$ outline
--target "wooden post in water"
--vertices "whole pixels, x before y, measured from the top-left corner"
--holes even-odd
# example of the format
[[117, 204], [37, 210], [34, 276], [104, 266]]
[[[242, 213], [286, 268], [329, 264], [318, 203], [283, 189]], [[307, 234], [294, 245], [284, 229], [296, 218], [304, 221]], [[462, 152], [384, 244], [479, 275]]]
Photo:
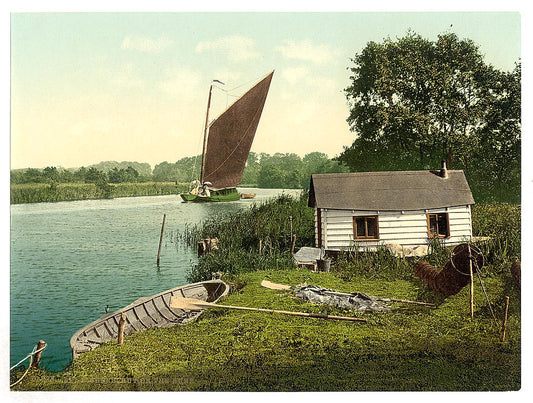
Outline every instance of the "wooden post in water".
[[36, 351], [38, 352], [33, 356], [32, 360], [31, 365], [32, 368], [37, 368], [42, 354], [42, 349], [46, 346], [46, 342], [42, 340], [40, 340], [37, 344]]
[[506, 304], [505, 308], [503, 321], [501, 339], [501, 341], [502, 345], [505, 341], [505, 338], [507, 322], [508, 313], [509, 303], [509, 296], [507, 296], [506, 299]]
[[124, 334], [124, 330], [126, 319], [126, 314], [124, 313], [122, 313], [119, 321], [118, 332], [118, 339], [117, 343], [120, 347], [123, 343]]
[[160, 263], [160, 259], [161, 249], [163, 237], [166, 214], [164, 214], [163, 217], [162, 225], [161, 230], [159, 244], [157, 257], [157, 261], [156, 263], [159, 268]]

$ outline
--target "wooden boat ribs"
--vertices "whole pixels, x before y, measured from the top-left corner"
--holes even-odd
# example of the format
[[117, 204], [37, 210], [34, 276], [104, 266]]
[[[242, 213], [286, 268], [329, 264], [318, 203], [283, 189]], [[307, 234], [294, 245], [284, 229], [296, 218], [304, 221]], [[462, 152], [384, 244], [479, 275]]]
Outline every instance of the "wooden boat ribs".
[[170, 308], [170, 300], [172, 296], [178, 295], [187, 298], [194, 298], [209, 302], [215, 302], [228, 293], [230, 287], [220, 279], [186, 285], [168, 290], [150, 297], [139, 298], [131, 304], [115, 312], [107, 314], [79, 330], [71, 338], [70, 343], [74, 359], [80, 354], [91, 350], [106, 342], [118, 338], [119, 319], [124, 312], [126, 321], [124, 331], [125, 336], [147, 329], [167, 327], [192, 322], [202, 313], [203, 309], [190, 310], [176, 309]]

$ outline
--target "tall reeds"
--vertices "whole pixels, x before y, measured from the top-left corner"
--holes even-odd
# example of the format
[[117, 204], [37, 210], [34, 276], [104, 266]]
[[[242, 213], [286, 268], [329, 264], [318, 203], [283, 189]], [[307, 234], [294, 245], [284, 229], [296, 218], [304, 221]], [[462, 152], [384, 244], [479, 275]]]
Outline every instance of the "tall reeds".
[[177, 184], [173, 182], [140, 182], [136, 183], [123, 183], [111, 184], [105, 183], [104, 186], [93, 183], [55, 183], [45, 184], [41, 183], [23, 184], [12, 184], [10, 199], [11, 204], [66, 201], [107, 198], [139, 196], [169, 195], [187, 191], [189, 185], [185, 184]]
[[313, 210], [307, 207], [307, 193], [303, 193], [301, 197], [297, 198], [284, 194], [263, 203], [256, 203], [248, 210], [230, 214], [222, 214], [211, 216], [199, 225], [188, 227], [179, 235], [189, 246], [195, 246], [200, 239], [209, 238], [219, 238], [219, 249], [201, 257], [188, 276], [188, 280], [197, 281], [209, 278], [212, 272], [221, 271], [227, 273], [238, 273], [263, 269], [283, 269], [294, 267], [294, 262], [290, 253], [292, 244], [291, 235], [296, 237], [296, 247], [314, 244]]
[[488, 270], [492, 272], [497, 272], [503, 270], [507, 270], [507, 266], [516, 261], [521, 259], [521, 205], [505, 204], [479, 204], [472, 207], [473, 230], [474, 235], [480, 237], [488, 237], [487, 240], [480, 241], [478, 245], [484, 255]]

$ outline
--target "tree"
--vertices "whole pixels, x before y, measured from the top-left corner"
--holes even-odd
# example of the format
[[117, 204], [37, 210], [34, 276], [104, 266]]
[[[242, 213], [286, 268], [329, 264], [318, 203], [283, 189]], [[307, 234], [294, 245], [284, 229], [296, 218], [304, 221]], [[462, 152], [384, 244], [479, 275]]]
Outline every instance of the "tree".
[[44, 168], [43, 173], [45, 180], [50, 181], [57, 182], [59, 179], [60, 175], [56, 167], [49, 167], [51, 166]]
[[[345, 91], [351, 110], [347, 120], [352, 131], [356, 132], [360, 142], [367, 146], [378, 145], [397, 155], [400, 160], [414, 162], [421, 168], [435, 167], [435, 160], [446, 159], [449, 166], [457, 162], [462, 163], [469, 144], [469, 138], [482, 122], [486, 83], [491, 71], [485, 64], [477, 46], [471, 40], [459, 40], [457, 36], [451, 33], [439, 35], [436, 42], [431, 42], [412, 32], [408, 32], [406, 36], [395, 41], [387, 39], [382, 43], [371, 42], [353, 58], [351, 84]], [[350, 165], [354, 163], [347, 148], [338, 159]]]
[[521, 149], [521, 66], [519, 62], [513, 71], [508, 73], [504, 72], [494, 71], [490, 78], [491, 83], [484, 115], [484, 124], [479, 128], [476, 146], [472, 153], [470, 165], [481, 169], [469, 169], [469, 173], [474, 177], [476, 185], [483, 189], [491, 189], [495, 200], [500, 201], [505, 200], [515, 202], [520, 202], [520, 171]]
[[86, 171], [85, 178], [85, 182], [88, 183], [102, 183], [107, 182], [107, 177], [105, 173], [93, 167], [91, 167]]
[[261, 188], [287, 188], [286, 183], [286, 173], [278, 166], [273, 164], [269, 164], [262, 167], [259, 175], [258, 186]]
[[304, 171], [302, 175], [300, 187], [304, 189], [308, 189], [310, 184], [310, 178], [312, 174], [319, 173], [335, 173], [348, 172], [347, 167], [337, 161], [330, 159], [325, 153], [319, 152], [310, 152], [312, 153], [306, 154], [302, 160], [304, 168]]
[[109, 182], [114, 183], [126, 183], [126, 182], [130, 183], [139, 181], [139, 173], [135, 169], [130, 166], [126, 169], [122, 169], [124, 168], [119, 169], [116, 167], [110, 170], [108, 173]]
[[256, 185], [258, 182], [259, 175], [261, 167], [259, 156], [254, 152], [250, 152], [248, 156], [247, 162], [243, 173], [242, 182], [244, 184], [252, 185]]

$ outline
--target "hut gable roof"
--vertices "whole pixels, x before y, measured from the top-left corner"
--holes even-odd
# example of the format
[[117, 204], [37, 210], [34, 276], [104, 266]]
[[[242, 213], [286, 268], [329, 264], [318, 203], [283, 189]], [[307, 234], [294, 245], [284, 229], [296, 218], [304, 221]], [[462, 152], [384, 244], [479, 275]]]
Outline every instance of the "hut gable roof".
[[370, 210], [390, 211], [431, 209], [463, 205], [470, 205], [475, 203], [465, 176], [462, 170], [448, 170], [448, 178], [443, 178], [439, 175], [439, 171], [400, 171], [364, 172], [333, 174], [312, 174], [311, 179], [308, 206], [313, 207], [335, 209]]

